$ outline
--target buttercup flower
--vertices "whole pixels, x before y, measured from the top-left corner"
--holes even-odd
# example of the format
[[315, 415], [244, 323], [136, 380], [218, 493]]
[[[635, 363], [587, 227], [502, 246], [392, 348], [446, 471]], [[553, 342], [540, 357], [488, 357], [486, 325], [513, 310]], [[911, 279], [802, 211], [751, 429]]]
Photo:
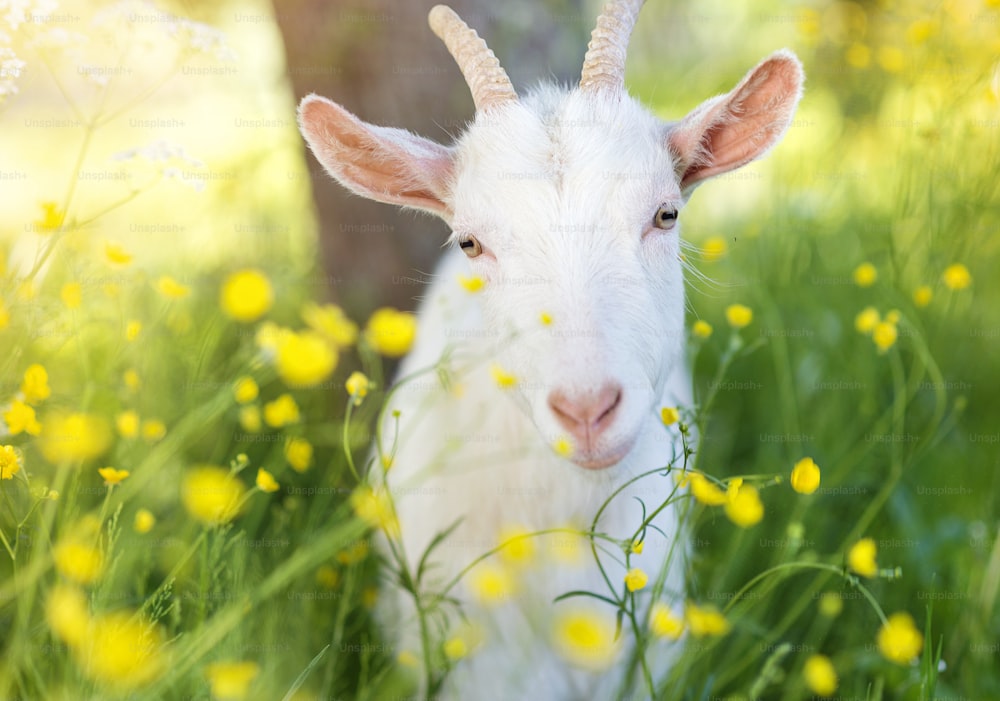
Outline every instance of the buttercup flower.
[[172, 300], [177, 300], [186, 297], [190, 294], [190, 287], [179, 282], [171, 276], [164, 275], [157, 280], [156, 287], [159, 293], [166, 298]]
[[212, 696], [215, 701], [242, 701], [248, 697], [250, 686], [260, 672], [260, 668], [255, 662], [245, 661], [241, 662], [219, 662], [208, 665], [205, 671], [205, 675], [209, 682]]
[[794, 491], [806, 495], [814, 493], [818, 488], [820, 484], [820, 470], [812, 458], [807, 457], [798, 461], [793, 468], [791, 476], [791, 485]]
[[725, 504], [728, 501], [726, 493], [713, 483], [708, 480], [704, 475], [698, 472], [692, 472], [690, 475], [690, 486], [692, 494], [698, 502], [711, 506], [716, 506]]
[[631, 552], [635, 554], [641, 555], [644, 549], [644, 541], [638, 540], [632, 542], [630, 546]]
[[485, 281], [479, 276], [475, 276], [458, 275], [458, 281], [461, 287], [466, 291], [470, 293], [475, 293], [481, 291], [485, 285]]
[[615, 639], [615, 625], [613, 619], [585, 609], [561, 610], [554, 619], [553, 643], [558, 653], [571, 664], [588, 669], [599, 670], [607, 667], [614, 661], [618, 648]]
[[292, 468], [301, 473], [306, 471], [311, 465], [313, 457], [313, 447], [306, 439], [300, 438], [290, 438], [286, 443], [284, 449], [285, 458], [292, 467]]
[[625, 575], [624, 580], [628, 591], [633, 592], [643, 589], [648, 582], [648, 576], [641, 568], [632, 568]]
[[389, 537], [399, 537], [399, 523], [389, 494], [382, 488], [374, 489], [367, 485], [362, 485], [351, 494], [350, 502], [357, 516], [371, 526], [384, 530]]
[[367, 395], [370, 385], [369, 379], [362, 372], [354, 371], [348, 378], [345, 383], [345, 387], [349, 395], [353, 398], [355, 405], [360, 405], [362, 399]]
[[312, 329], [323, 336], [334, 345], [340, 348], [345, 348], [355, 343], [358, 335], [358, 326], [347, 317], [342, 308], [336, 305], [330, 304], [321, 306], [314, 303], [308, 303], [303, 307], [301, 315], [306, 324]]
[[447, 640], [443, 646], [443, 651], [448, 659], [454, 661], [460, 660], [468, 655], [468, 647], [464, 639], [458, 635]]
[[111, 486], [119, 484], [130, 475], [130, 471], [126, 470], [120, 470], [113, 467], [98, 468], [98, 472], [104, 480], [106, 485]]
[[855, 318], [855, 327], [858, 332], [868, 334], [872, 332], [880, 321], [880, 315], [875, 307], [869, 306], [861, 311]]
[[20, 469], [20, 465], [17, 454], [12, 446], [8, 445], [4, 445], [0, 447], [0, 479], [8, 480], [13, 478]]
[[933, 292], [930, 286], [922, 285], [917, 288], [913, 293], [913, 301], [916, 306], [922, 308], [928, 306], [932, 300], [933, 296]]
[[259, 467], [256, 478], [256, 486], [262, 491], [268, 493], [274, 492], [279, 489], [279, 485], [271, 473]]
[[135, 437], [139, 433], [140, 420], [138, 414], [134, 411], [128, 410], [121, 413], [116, 416], [116, 427], [118, 432], [122, 437], [129, 438]]
[[468, 585], [473, 596], [480, 604], [489, 606], [498, 605], [514, 594], [516, 583], [508, 570], [495, 562], [487, 560], [476, 566], [468, 575]]
[[133, 255], [126, 250], [121, 244], [111, 241], [106, 241], [104, 250], [106, 258], [111, 264], [122, 266], [128, 265], [133, 259]]
[[78, 646], [85, 642], [90, 621], [90, 617], [86, 599], [82, 591], [76, 587], [60, 583], [55, 585], [49, 592], [45, 605], [45, 617], [49, 627], [58, 638], [72, 646]]
[[96, 546], [96, 534], [85, 533], [72, 533], [59, 541], [53, 548], [53, 558], [56, 570], [62, 575], [73, 582], [84, 585], [89, 584], [97, 580], [104, 571], [105, 561], [103, 554]]
[[703, 257], [706, 262], [713, 262], [718, 260], [724, 256], [728, 252], [728, 247], [725, 239], [721, 237], [711, 237], [705, 241], [702, 251]]
[[416, 317], [412, 314], [399, 311], [393, 308], [380, 308], [374, 312], [368, 321], [365, 331], [365, 337], [368, 342], [377, 352], [388, 357], [400, 357], [406, 354], [413, 344], [417, 332]]
[[46, 415], [42, 422], [42, 430], [40, 438], [40, 449], [45, 459], [54, 464], [66, 462], [91, 460], [103, 454], [111, 442], [111, 430], [104, 418], [100, 416], [86, 413], [57, 411]]
[[509, 389], [517, 385], [517, 379], [514, 375], [509, 373], [499, 365], [494, 363], [491, 366], [490, 370], [491, 376], [498, 387], [502, 389]]
[[166, 434], [166, 425], [161, 421], [157, 419], [149, 419], [142, 422], [141, 431], [143, 439], [149, 442], [156, 442], [162, 439]]
[[288, 394], [282, 394], [273, 401], [264, 405], [264, 419], [267, 424], [274, 428], [281, 428], [287, 425], [298, 422], [300, 418], [299, 409], [294, 399]]
[[500, 534], [499, 539], [501, 546], [499, 553], [504, 560], [511, 564], [522, 565], [531, 561], [534, 557], [536, 552], [535, 543], [528, 530], [519, 526], [512, 526], [504, 529]]
[[651, 607], [650, 614], [650, 630], [654, 636], [674, 640], [679, 639], [683, 633], [685, 625], [683, 619], [675, 615], [668, 605], [662, 602], [658, 602]]
[[220, 306], [227, 315], [237, 321], [245, 323], [255, 321], [268, 312], [272, 306], [274, 297], [273, 289], [269, 280], [261, 271], [254, 269], [245, 269], [230, 274], [223, 283], [220, 293]]
[[76, 310], [82, 305], [82, 288], [79, 282], [68, 282], [63, 285], [60, 292], [60, 298], [65, 306], [71, 310]]
[[540, 323], [544, 326], [549, 326], [553, 323], [554, 319], [550, 313], [546, 312], [541, 312], [539, 315], [539, 319]]
[[972, 283], [972, 278], [968, 269], [962, 263], [956, 263], [947, 267], [942, 275], [942, 280], [947, 288], [954, 290], [961, 290], [969, 287]]
[[816, 654], [809, 657], [806, 661], [803, 668], [803, 676], [809, 689], [814, 693], [820, 696], [830, 696], [836, 691], [838, 684], [838, 678], [832, 663], [828, 657]]
[[207, 465], [194, 468], [188, 471], [183, 478], [181, 489], [182, 502], [191, 516], [205, 524], [211, 526], [229, 522], [238, 515], [245, 490], [244, 484], [227, 470], [220, 467]]
[[570, 439], [564, 436], [562, 436], [553, 441], [552, 448], [555, 453], [561, 457], [566, 458], [571, 457], [575, 449], [573, 444]]
[[712, 607], [701, 607], [689, 601], [685, 608], [685, 620], [688, 628], [693, 636], [697, 637], [716, 636], [722, 636], [729, 632], [730, 624], [721, 613]]
[[725, 311], [726, 318], [729, 325], [735, 329], [740, 329], [746, 327], [752, 322], [753, 316], [752, 310], [747, 306], [740, 304], [732, 304]]
[[336, 367], [338, 360], [338, 352], [325, 338], [315, 331], [308, 330], [299, 333], [293, 332], [283, 334], [277, 344], [275, 365], [279, 376], [286, 385], [293, 388], [303, 388], [312, 387], [326, 380]]
[[134, 516], [133, 527], [134, 531], [140, 534], [145, 534], [151, 531], [156, 522], [155, 516], [148, 509], [139, 509]]
[[139, 336], [143, 327], [142, 322], [138, 320], [131, 320], [126, 324], [125, 336], [126, 340], [130, 342], [135, 341]]
[[694, 321], [692, 328], [692, 332], [695, 337], [703, 339], [706, 339], [710, 337], [713, 331], [713, 327], [708, 322], [701, 320]]
[[665, 407], [661, 409], [661, 421], [665, 426], [669, 426], [679, 421], [680, 417], [678, 410], [672, 407]]
[[3, 418], [11, 435], [18, 435], [22, 433], [26, 433], [30, 435], [37, 436], [41, 431], [41, 425], [36, 417], [35, 410], [29, 405], [19, 400], [15, 399], [8, 410], [3, 413]]
[[751, 485], [743, 484], [736, 489], [734, 494], [728, 495], [725, 505], [725, 513], [732, 522], [743, 528], [749, 528], [762, 520], [764, 513], [764, 508], [757, 489]]
[[41, 218], [34, 222], [36, 230], [40, 233], [47, 233], [57, 230], [62, 227], [65, 219], [65, 212], [61, 210], [56, 202], [48, 201], [39, 203], [43, 213]]
[[829, 618], [835, 618], [840, 614], [843, 608], [843, 598], [839, 593], [827, 591], [822, 594], [819, 601], [819, 608], [821, 614]]
[[868, 287], [872, 285], [876, 282], [878, 275], [877, 270], [873, 264], [866, 262], [859, 265], [853, 272], [853, 277], [856, 284], [861, 287]]
[[255, 380], [251, 377], [247, 376], [243, 376], [236, 381], [233, 388], [234, 399], [240, 404], [246, 404], [255, 400], [258, 396], [259, 392], [259, 388]]
[[889, 616], [887, 620], [880, 629], [877, 636], [877, 641], [880, 652], [887, 659], [898, 664], [904, 665], [909, 663], [920, 654], [923, 647], [923, 636], [917, 628], [910, 614], [905, 612], [898, 612]]
[[884, 352], [894, 345], [898, 336], [898, 332], [896, 326], [892, 323], [888, 321], [881, 321], [875, 325], [872, 334], [873, 339], [880, 352]]
[[876, 560], [877, 550], [875, 542], [870, 538], [863, 538], [854, 544], [850, 549], [848, 553], [848, 566], [855, 572], [867, 578], [872, 578], [876, 576], [878, 572], [878, 568]]
[[127, 611], [116, 611], [94, 617], [88, 629], [87, 641], [80, 648], [83, 669], [87, 676], [123, 690], [132, 689], [146, 685], [161, 675], [167, 666], [162, 650], [164, 638], [157, 624], [145, 623], [137, 616]]
[[255, 405], [248, 405], [240, 408], [238, 418], [241, 428], [249, 433], [256, 433], [260, 431], [262, 426], [262, 421], [260, 408]]

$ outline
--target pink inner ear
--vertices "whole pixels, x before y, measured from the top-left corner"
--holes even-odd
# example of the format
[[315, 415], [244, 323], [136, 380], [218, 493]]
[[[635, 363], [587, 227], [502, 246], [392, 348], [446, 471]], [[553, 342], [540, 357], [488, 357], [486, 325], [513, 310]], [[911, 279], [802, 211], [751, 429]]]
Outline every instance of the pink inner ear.
[[305, 137], [317, 158], [332, 176], [356, 194], [387, 203], [414, 207], [435, 213], [446, 218], [450, 217], [451, 211], [448, 201], [453, 165], [452, 152], [444, 146], [402, 130], [376, 126], [365, 123], [338, 105], [323, 98], [311, 96], [304, 99], [300, 108], [300, 126]]
[[778, 141], [790, 121], [800, 95], [802, 72], [797, 60], [789, 54], [780, 53], [763, 62], [748, 74], [731, 93], [705, 102], [687, 117], [669, 135], [669, 145], [678, 156], [682, 166], [681, 189], [686, 190], [709, 178], [737, 168], [761, 156]]

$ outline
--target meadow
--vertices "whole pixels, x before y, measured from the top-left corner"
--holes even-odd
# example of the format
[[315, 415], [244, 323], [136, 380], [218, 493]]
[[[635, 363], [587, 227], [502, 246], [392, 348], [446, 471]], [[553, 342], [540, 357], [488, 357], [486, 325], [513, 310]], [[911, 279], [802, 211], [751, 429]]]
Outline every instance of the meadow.
[[[372, 550], [373, 530], [395, 535], [391, 495], [368, 488], [362, 476], [394, 364], [420, 332], [419, 319], [373, 300], [334, 305], [346, 292], [317, 265], [317, 232], [303, 153], [274, 26], [244, 19], [274, 12], [269, 3], [234, 3], [224, 30], [187, 18], [193, 7], [36, 1], [0, 4], [0, 489], [0, 699], [403, 699], [475, 653], [475, 639], [458, 630], [439, 635], [425, 656], [382, 639], [370, 613], [389, 581], [403, 581], [430, 609], [441, 595]], [[728, 86], [774, 47], [791, 46], [804, 61], [808, 88], [789, 134], [767, 160], [700, 188], [684, 213], [695, 406], [663, 408], [664, 431], [700, 436], [689, 455], [672, 463], [692, 542], [687, 592], [659, 593], [682, 617], [662, 607], [647, 621], [628, 619], [636, 600], [653, 594], [659, 564], [643, 562], [638, 542], [615, 544], [639, 573], [610, 594], [606, 617], [551, 631], [569, 665], [641, 664], [647, 645], [683, 645], [680, 661], [666, 679], [639, 679], [623, 696], [664, 699], [813, 699], [985, 701], [1000, 698], [1000, 397], [1000, 267], [1000, 3], [976, 0], [854, 3], [816, 1], [793, 6], [758, 1], [736, 11], [718, 1], [672, 9], [651, 1], [634, 36], [628, 76], [629, 89], [667, 119]], [[477, 555], [511, 570], [560, 566], [524, 533]], [[624, 618], [644, 642], [637, 650], [615, 650], [614, 629]], [[664, 66], [657, 18], [684, 29]], [[373, 468], [391, 470], [391, 437], [384, 436]]]

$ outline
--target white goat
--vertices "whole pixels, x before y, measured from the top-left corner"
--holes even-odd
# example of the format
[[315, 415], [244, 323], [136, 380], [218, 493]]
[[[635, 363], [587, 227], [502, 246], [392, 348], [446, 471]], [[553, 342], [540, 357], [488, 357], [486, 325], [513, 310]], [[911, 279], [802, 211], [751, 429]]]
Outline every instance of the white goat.
[[[412, 570], [433, 539], [460, 518], [462, 524], [434, 551], [431, 590], [497, 544], [511, 525], [529, 531], [571, 526], [586, 530], [605, 499], [633, 476], [668, 465], [681, 452], [659, 420], [660, 407], [690, 404], [689, 379], [682, 355], [685, 333], [678, 215], [697, 184], [756, 159], [778, 142], [791, 120], [801, 92], [802, 68], [793, 54], [781, 50], [760, 63], [730, 93], [710, 99], [678, 122], [663, 123], [627, 94], [623, 82], [626, 47], [643, 0], [615, 0], [606, 6], [592, 35], [578, 88], [543, 85], [521, 100], [489, 47], [451, 9], [439, 5], [430, 12], [430, 25], [455, 58], [473, 94], [477, 115], [455, 145], [448, 147], [399, 129], [370, 125], [329, 100], [312, 94], [301, 101], [300, 127], [315, 156], [342, 185], [364, 197], [435, 213], [451, 226], [453, 250], [447, 254], [420, 310], [418, 340], [400, 375], [436, 365], [446, 353], [455, 376], [451, 388], [430, 373], [400, 387], [391, 403], [399, 412], [399, 436], [393, 466], [384, 476], [394, 496], [406, 555]], [[620, 664], [602, 672], [578, 668], [553, 652], [551, 616], [588, 603], [614, 623], [614, 609], [590, 598], [552, 599], [574, 589], [606, 594], [608, 585], [590, 554], [589, 541], [580, 537], [588, 554], [582, 562], [523, 569], [517, 591], [491, 608], [474, 597], [465, 580], [452, 593], [479, 627], [482, 643], [454, 668], [441, 695], [461, 699], [610, 699], [626, 675]], [[650, 512], [666, 500], [674, 486], [670, 476], [655, 474], [626, 487], [603, 512], [595, 531], [620, 539], [631, 538], [644, 519], [637, 497]], [[633, 564], [657, 573], [680, 534], [674, 507], [659, 512]], [[403, 594], [384, 618], [404, 648], [421, 655], [412, 602]], [[681, 552], [670, 559], [663, 592], [670, 605], [679, 606], [685, 596]], [[620, 591], [625, 574], [621, 549], [601, 554], [609, 580]], [[674, 654], [667, 646], [650, 649], [652, 671], [663, 674]], [[472, 295], [457, 282], [460, 275], [480, 277], [486, 286]], [[497, 382], [497, 367], [517, 383]], [[650, 604], [640, 591], [640, 620]]]

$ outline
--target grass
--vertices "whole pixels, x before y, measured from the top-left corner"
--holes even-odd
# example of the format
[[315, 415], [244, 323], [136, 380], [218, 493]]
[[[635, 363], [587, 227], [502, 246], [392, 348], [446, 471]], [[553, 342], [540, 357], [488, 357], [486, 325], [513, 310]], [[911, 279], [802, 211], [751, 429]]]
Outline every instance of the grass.
[[[724, 614], [729, 632], [689, 637], [679, 662], [665, 680], [639, 675], [635, 693], [666, 699], [813, 698], [803, 670], [814, 655], [829, 657], [839, 679], [835, 697], [847, 699], [998, 699], [1000, 544], [997, 531], [1000, 401], [996, 397], [1000, 299], [995, 280], [999, 215], [996, 69], [986, 51], [994, 7], [954, 4], [947, 7], [865, 9], [867, 34], [826, 34], [812, 20], [838, 13], [857, 23], [857, 11], [842, 4], [800, 10], [787, 28], [811, 78], [798, 120], [777, 152], [747, 177], [705, 185], [686, 211], [685, 228], [697, 239], [689, 259], [705, 276], [690, 283], [691, 319], [710, 322], [712, 336], [690, 340], [697, 405], [681, 408], [682, 423], [699, 428], [692, 464], [724, 488], [737, 476], [758, 487], [765, 517], [746, 529], [680, 490], [694, 546], [685, 598]], [[181, 698], [382, 699], [410, 695], [420, 681], [437, 685], [455, 662], [432, 625], [427, 627], [428, 655], [410, 659], [382, 638], [370, 614], [388, 580], [400, 578], [400, 561], [379, 562], [369, 542], [373, 527], [392, 525], [391, 508], [376, 501], [359, 509], [356, 472], [365, 460], [386, 385], [379, 342], [363, 335], [347, 343], [352, 325], [329, 308], [307, 325], [301, 310], [318, 297], [308, 244], [257, 243], [231, 261], [192, 270], [167, 247], [135, 261], [115, 261], [103, 242], [129, 244], [117, 231], [144, 206], [175, 207], [199, 195], [164, 195], [163, 172], [142, 161], [141, 188], [101, 202], [86, 188], [36, 196], [28, 220], [9, 215], [5, 231], [30, 231], [39, 256], [19, 265], [17, 237], [6, 236], [0, 250], [0, 417], [21, 397], [35, 410], [39, 431], [14, 432], [13, 417], [3, 416], [0, 445], [12, 447], [18, 470], [0, 482], [0, 631], [0, 696], [7, 698]], [[315, 339], [337, 357], [305, 381], [291, 382], [281, 363], [283, 343], [260, 333], [265, 321]], [[259, 269], [273, 291], [244, 322], [218, 300], [230, 274]], [[912, 665], [887, 660], [876, 641], [886, 616], [908, 611], [923, 637]], [[104, 160], [91, 150], [102, 137], [99, 108], [62, 165], [74, 174]], [[810, 496], [788, 487], [793, 464], [809, 455], [822, 470], [821, 487]], [[862, 537], [876, 542], [878, 573], [865, 578], [847, 567], [849, 549]], [[855, 329], [857, 316], [869, 305], [897, 332], [892, 344]], [[631, 614], [637, 596], [623, 592], [597, 593], [645, 638], [648, 625]], [[46, 368], [51, 396], [25, 396], [25, 373], [33, 363]], [[356, 406], [343, 384], [356, 368], [372, 379], [371, 392]], [[430, 612], [443, 602], [410, 571], [401, 576]], [[300, 418], [281, 422], [265, 408], [286, 394], [294, 400]], [[726, 323], [726, 308], [736, 302], [753, 310], [753, 321], [739, 330]], [[218, 466], [211, 489], [191, 490], [190, 479], [203, 466]], [[279, 200], [261, 218], [263, 237], [293, 203]], [[240, 377], [253, 377], [260, 396], [238, 402], [233, 387]], [[860, 264], [872, 263], [878, 279], [863, 287], [853, 277]], [[130, 472], [113, 487], [97, 471], [108, 465]], [[311, 461], [289, 454], [292, 439], [312, 446]], [[656, 95], [640, 63], [635, 92]], [[276, 492], [257, 476], [262, 468], [280, 484]], [[926, 305], [913, 298], [921, 285], [932, 290]], [[133, 430], [121, 417], [129, 411], [139, 419]], [[642, 654], [622, 661], [641, 671]], [[693, 85], [670, 100], [693, 98]]]

